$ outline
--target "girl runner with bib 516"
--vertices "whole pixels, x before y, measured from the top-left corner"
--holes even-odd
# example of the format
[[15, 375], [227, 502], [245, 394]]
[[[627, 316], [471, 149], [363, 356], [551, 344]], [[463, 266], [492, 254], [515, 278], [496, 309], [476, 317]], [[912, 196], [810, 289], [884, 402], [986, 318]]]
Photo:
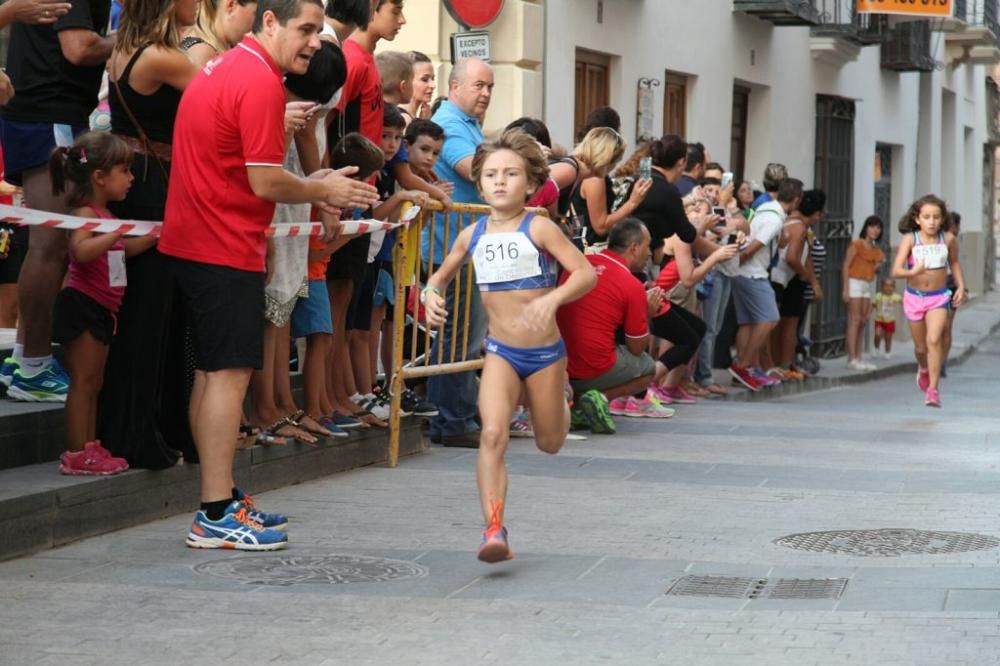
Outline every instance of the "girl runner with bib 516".
[[[537, 445], [545, 453], [556, 454], [562, 447], [569, 429], [569, 410], [563, 390], [566, 367], [566, 351], [554, 317], [560, 305], [580, 298], [597, 283], [592, 265], [552, 221], [526, 211], [525, 202], [548, 178], [547, 162], [536, 140], [517, 128], [479, 146], [472, 163], [472, 177], [484, 201], [490, 206], [490, 214], [462, 231], [441, 267], [429, 279], [421, 295], [429, 325], [440, 327], [447, 319], [443, 291], [470, 255], [490, 323], [479, 393], [479, 410], [482, 422], [477, 469], [477, 478], [482, 509], [487, 525], [477, 557], [490, 564], [512, 558], [502, 518], [508, 483], [504, 458], [509, 436], [509, 423], [524, 387]], [[557, 288], [557, 265], [569, 273], [569, 278]]]
[[[933, 407], [941, 407], [938, 388], [942, 364], [949, 305], [960, 306], [966, 299], [964, 279], [959, 262], [957, 243], [954, 234], [943, 230], [949, 216], [945, 202], [934, 195], [926, 195], [912, 204], [900, 222], [899, 230], [903, 234], [893, 267], [893, 277], [907, 279], [907, 286], [903, 298], [903, 309], [910, 325], [918, 367], [917, 386], [925, 395], [925, 405]], [[946, 287], [948, 266], [958, 287], [954, 294]]]

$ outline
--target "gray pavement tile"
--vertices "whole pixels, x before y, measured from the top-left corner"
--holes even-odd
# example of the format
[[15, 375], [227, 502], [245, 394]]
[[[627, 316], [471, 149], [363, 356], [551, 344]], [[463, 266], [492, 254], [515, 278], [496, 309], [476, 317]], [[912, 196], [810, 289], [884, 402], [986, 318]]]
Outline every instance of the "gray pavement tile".
[[849, 584], [841, 600], [836, 606], [837, 611], [878, 611], [882, 610], [936, 612], [944, 610], [946, 589], [927, 589], [911, 588], [907, 589], [891, 588], [881, 588]]
[[1000, 587], [992, 589], [949, 589], [945, 604], [945, 611], [971, 611], [996, 612], [1000, 607]]
[[69, 559], [46, 557], [36, 557], [12, 560], [0, 563], [0, 580], [4, 581], [17, 580], [49, 581], [68, 580], [87, 575], [93, 570], [112, 565], [112, 560], [97, 560]]

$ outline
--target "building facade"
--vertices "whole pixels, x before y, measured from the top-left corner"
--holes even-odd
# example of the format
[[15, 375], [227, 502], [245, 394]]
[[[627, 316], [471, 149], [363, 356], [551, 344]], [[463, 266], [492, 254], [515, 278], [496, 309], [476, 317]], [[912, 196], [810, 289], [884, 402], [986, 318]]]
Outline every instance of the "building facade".
[[[713, 157], [742, 178], [759, 182], [767, 162], [781, 162], [808, 185], [826, 189], [830, 201], [827, 220], [819, 231], [831, 252], [825, 281], [827, 294], [839, 294], [839, 260], [862, 221], [874, 212], [887, 222], [886, 250], [898, 242], [896, 223], [912, 200], [930, 191], [938, 194], [963, 215], [962, 258], [969, 290], [978, 294], [993, 283], [995, 249], [993, 240], [998, 93], [990, 75], [999, 58], [996, 0], [952, 0], [954, 18], [917, 21], [857, 14], [852, 0], [543, 0], [507, 0], [499, 20], [490, 27], [498, 83], [486, 125], [495, 129], [521, 114], [543, 117], [556, 142], [568, 147], [588, 110], [606, 104], [620, 111], [627, 141], [674, 132], [704, 143]], [[449, 34], [457, 29], [438, 0], [409, 0], [406, 7], [411, 22], [393, 48], [433, 49], [432, 58], [449, 61]], [[834, 296], [817, 311], [812, 334], [835, 353], [845, 314]]]

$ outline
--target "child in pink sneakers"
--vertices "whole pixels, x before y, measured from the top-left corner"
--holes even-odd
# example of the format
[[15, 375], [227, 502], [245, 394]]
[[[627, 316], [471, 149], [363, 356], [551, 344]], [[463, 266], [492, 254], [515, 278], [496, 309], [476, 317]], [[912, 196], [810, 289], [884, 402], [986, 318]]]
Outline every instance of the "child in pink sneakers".
[[[903, 310], [910, 324], [918, 367], [917, 386], [925, 396], [925, 406], [940, 407], [939, 382], [944, 350], [944, 336], [948, 323], [948, 305], [960, 306], [966, 298], [963, 274], [959, 263], [958, 248], [954, 234], [943, 230], [949, 217], [945, 202], [933, 195], [926, 195], [912, 204], [900, 222], [899, 229], [903, 234], [893, 267], [893, 277], [907, 279], [907, 287], [903, 299]], [[955, 292], [947, 288], [948, 270], [949, 265], [956, 284]]]
[[[66, 414], [67, 450], [60, 458], [60, 473], [74, 475], [111, 475], [127, 470], [129, 465], [123, 458], [113, 457], [96, 439], [97, 400], [102, 384], [109, 345], [116, 331], [116, 317], [126, 285], [125, 258], [149, 249], [155, 242], [155, 236], [123, 240], [121, 233], [100, 233], [79, 229], [71, 232], [69, 244], [70, 262], [67, 283], [56, 299], [53, 324], [53, 340], [63, 345], [66, 353], [70, 383], [65, 409]], [[125, 199], [133, 179], [130, 169], [134, 151], [127, 143], [111, 133], [85, 133], [71, 147], [55, 149], [49, 164], [55, 194], [66, 192], [73, 215], [93, 219], [112, 219], [106, 203]]]

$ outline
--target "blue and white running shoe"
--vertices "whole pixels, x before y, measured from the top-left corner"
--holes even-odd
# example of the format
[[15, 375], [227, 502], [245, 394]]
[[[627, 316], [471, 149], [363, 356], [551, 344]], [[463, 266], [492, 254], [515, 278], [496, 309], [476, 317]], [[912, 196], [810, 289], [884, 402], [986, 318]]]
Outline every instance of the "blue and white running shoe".
[[240, 502], [234, 500], [227, 509], [223, 518], [217, 521], [210, 520], [203, 511], [197, 511], [186, 540], [186, 545], [193, 548], [216, 549], [229, 549], [253, 551], [269, 551], [286, 548], [289, 536], [283, 532], [271, 529], [265, 529], [261, 524], [251, 520], [245, 506]]
[[12, 380], [8, 388], [8, 397], [17, 400], [29, 402], [65, 402], [69, 388], [69, 378], [66, 372], [54, 359], [49, 366], [34, 376], [26, 377], [20, 368], [14, 371]]
[[251, 520], [260, 524], [267, 529], [283, 530], [287, 528], [289, 522], [287, 517], [278, 513], [268, 513], [261, 510], [251, 495], [239, 488], [236, 488], [236, 500], [243, 503]]

